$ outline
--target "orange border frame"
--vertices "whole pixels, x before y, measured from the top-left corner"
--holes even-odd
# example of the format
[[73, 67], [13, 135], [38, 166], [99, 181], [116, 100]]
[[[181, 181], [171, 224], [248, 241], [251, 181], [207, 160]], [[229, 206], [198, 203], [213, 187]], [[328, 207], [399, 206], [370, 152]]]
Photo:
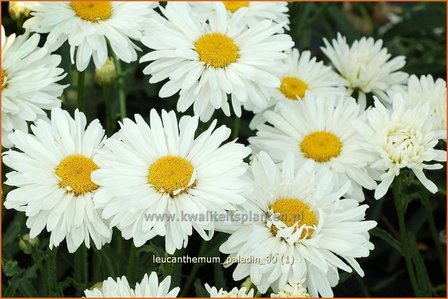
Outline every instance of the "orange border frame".
[[[344, 1], [338, 0], [330, 0], [326, 1], [318, 0], [314, 1], [306, 0], [290, 0], [287, 2], [299, 2], [303, 3], [310, 2], [341, 2], [339, 3], [348, 2], [352, 2], [356, 3], [363, 2], [377, 2], [398, 3], [402, 2], [407, 3], [413, 2], [417, 3], [421, 2], [446, 3], [446, 36], [446, 61], [448, 61], [448, 0], [428, 0], [424, 1], [412, 0], [393, 0], [389, 1], [381, 0], [375, 0], [371, 1], [367, 0], [348, 0]], [[2, 275], [0, 275], [0, 298], [3, 298], [2, 281]], [[123, 1], [136, 2], [157, 2], [151, 0], [147, 1], [143, 0], [125, 0]], [[445, 220], [446, 236], [448, 240], [448, 216]], [[401, 297], [370, 297], [373, 298], [386, 299], [399, 298]], [[446, 183], [448, 186], [448, 170], [445, 166]], [[0, 247], [0, 262], [3, 263], [2, 254], [3, 246]], [[170, 2], [192, 2], [187, 0], [170, 0]], [[39, 297], [6, 297], [11, 299], [18, 298], [41, 298]], [[2, 7], [0, 4], [0, 23], [2, 23]], [[356, 298], [367, 298], [365, 297], [338, 297], [343, 299]], [[0, 230], [0, 244], [2, 245], [2, 236], [3, 230]], [[264, 1], [269, 2], [280, 1], [282, 0], [257, 0], [260, 1]], [[63, 0], [51, 0], [48, 2], [66, 2]], [[438, 297], [441, 298], [448, 298], [448, 289], [446, 289], [445, 297]], [[448, 208], [448, 194], [445, 199], [445, 203]], [[205, 298], [203, 297], [178, 297], [181, 298]], [[75, 299], [80, 297], [64, 297], [62, 298]], [[0, 184], [0, 195], [3, 195], [2, 187]], [[61, 297], [44, 297], [50, 299], [56, 299]], [[2, 218], [0, 214], [0, 227], [2, 227]], [[0, 69], [2, 61], [1, 52], [0, 52]], [[217, 1], [215, 0], [194, 0], [197, 1]], [[0, 88], [0, 108], [1, 106], [1, 86]], [[0, 213], [3, 208], [3, 201], [0, 207]], [[445, 247], [446, 253], [448, 256], [448, 246]], [[0, 125], [1, 127], [2, 117], [0, 112]], [[446, 72], [446, 78], [448, 78], [448, 66]], [[0, 173], [2, 170], [2, 163], [0, 163]], [[34, 2], [45, 2], [43, 1], [31, 0]], [[10, 1], [0, 0], [1, 3]], [[446, 268], [448, 268], [448, 259], [447, 261]], [[430, 297], [418, 297], [421, 298], [432, 298]], [[0, 141], [1, 139], [1, 130], [0, 132]], [[448, 159], [448, 150], [447, 152], [447, 161]], [[0, 181], [1, 183], [2, 178], [0, 176]], [[84, 0], [76, 0], [80, 2]], [[448, 277], [446, 282], [448, 285]], [[0, 38], [0, 42], [2, 42], [1, 37]], [[117, 0], [111, 0], [117, 2]], [[447, 126], [447, 132], [448, 130], [448, 124]], [[406, 298], [405, 296], [400, 298]], [[102, 1], [106, 0], [99, 0]], [[448, 102], [448, 95], [447, 100]], [[448, 119], [448, 112], [447, 117]]]

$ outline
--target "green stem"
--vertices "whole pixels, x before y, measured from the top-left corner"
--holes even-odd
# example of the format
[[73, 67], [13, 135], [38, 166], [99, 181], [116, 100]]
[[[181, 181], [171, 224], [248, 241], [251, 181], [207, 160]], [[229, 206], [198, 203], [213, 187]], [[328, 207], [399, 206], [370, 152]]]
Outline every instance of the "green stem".
[[39, 270], [41, 276], [39, 279], [41, 283], [41, 287], [46, 291], [46, 294], [49, 294], [50, 290], [48, 288], [48, 283], [46, 284], [43, 283], [46, 275], [46, 269], [43, 263], [41, 262], [46, 258], [42, 258], [42, 256], [39, 256], [40, 251], [34, 247], [33, 246], [32, 253], [32, 258], [34, 263], [36, 263]]
[[114, 267], [118, 264], [116, 262], [114, 263], [109, 257], [105, 250], [99, 250], [95, 249], [95, 251], [94, 251], [97, 256], [100, 263], [102, 269], [103, 269], [102, 273], [105, 274], [110, 277], [117, 277], [116, 272]]
[[106, 132], [107, 136], [110, 136], [113, 132], [113, 117], [111, 101], [110, 92], [110, 86], [103, 86], [103, 94], [105, 103], [106, 117]]
[[240, 129], [241, 119], [239, 117], [235, 116], [233, 128], [232, 139], [235, 139], [239, 137], [239, 133]]
[[22, 17], [20, 17], [16, 22], [17, 28], [17, 32], [18, 34], [22, 34], [24, 32], [23, 25], [24, 21]]
[[[117, 251], [120, 257], [124, 257], [124, 240], [121, 235], [120, 231], [115, 228], [113, 231], [113, 237], [116, 241], [116, 245]], [[125, 266], [124, 263], [119, 263], [118, 268], [117, 268], [119, 272], [125, 271], [124, 266]]]
[[87, 249], [84, 244], [79, 247], [75, 253], [74, 258], [74, 273], [75, 279], [79, 284], [82, 288], [77, 291], [82, 292], [85, 288], [89, 287], [87, 286], [88, 280], [88, 253]]
[[367, 287], [365, 283], [363, 277], [362, 279], [359, 275], [355, 275], [357, 282], [358, 282], [364, 297], [371, 297], [371, 296]]
[[126, 110], [126, 102], [125, 81], [125, 73], [122, 71], [121, 64], [120, 60], [116, 57], [114, 57], [115, 64], [117, 73], [118, 93], [119, 101], [120, 117], [122, 121], [126, 116], [127, 115]]
[[418, 297], [419, 293], [415, 272], [413, 267], [412, 260], [409, 247], [408, 236], [405, 220], [404, 209], [404, 199], [402, 196], [402, 185], [401, 178], [397, 177], [393, 185], [393, 196], [399, 223], [400, 238], [402, 247], [402, 256], [404, 257], [407, 270], [412, 287], [415, 296]]
[[56, 288], [57, 284], [57, 275], [56, 273], [57, 269], [56, 265], [57, 253], [57, 249], [56, 247], [51, 250], [48, 251], [47, 270], [47, 286], [48, 292], [51, 297], [55, 297], [59, 295]]
[[130, 249], [129, 257], [128, 262], [127, 274], [127, 278], [130, 283], [134, 283], [135, 281], [136, 272], [137, 258], [137, 248], [133, 245], [135, 244], [131, 244]]
[[[188, 292], [194, 280], [199, 269], [202, 265], [203, 264], [195, 263], [192, 268], [191, 272], [189, 274], [186, 282], [183, 287], [180, 295], [178, 296], [181, 297], [186, 297], [186, 295]], [[204, 256], [203, 255], [204, 253], [206, 248], [207, 242], [203, 241], [202, 242], [201, 246], [199, 250], [198, 257]]]
[[423, 193], [422, 197], [421, 195], [423, 205], [425, 209], [427, 216], [428, 223], [430, 228], [431, 235], [436, 247], [438, 258], [439, 261], [443, 272], [446, 278], [446, 259], [445, 252], [443, 251], [439, 236], [437, 230], [434, 217], [432, 210], [431, 204], [428, 196], [427, 193]]
[[78, 108], [80, 111], [85, 113], [85, 89], [85, 71], [79, 72], [78, 70]]

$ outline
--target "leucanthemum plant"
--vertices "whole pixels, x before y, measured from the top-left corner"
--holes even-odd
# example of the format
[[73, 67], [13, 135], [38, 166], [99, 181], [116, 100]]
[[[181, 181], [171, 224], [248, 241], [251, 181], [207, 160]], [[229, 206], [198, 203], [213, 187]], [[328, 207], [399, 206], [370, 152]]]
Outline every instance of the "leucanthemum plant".
[[[242, 204], [246, 199], [241, 195], [247, 186], [241, 178], [247, 168], [243, 160], [251, 151], [243, 145], [234, 142], [224, 142], [229, 138], [231, 130], [224, 126], [217, 128], [215, 120], [208, 129], [195, 138], [198, 122], [198, 117], [184, 116], [178, 121], [173, 111], [167, 112], [163, 110], [160, 117], [155, 110], [151, 110], [149, 126], [140, 115], [135, 115], [135, 122], [125, 119], [121, 125], [121, 130], [105, 142], [105, 148], [99, 151], [94, 161], [101, 167], [92, 176], [93, 181], [101, 187], [94, 204], [104, 209], [102, 216], [119, 229], [125, 239], [132, 238], [136, 247], [140, 246], [157, 235], [165, 237], [165, 249], [171, 255], [177, 249], [186, 247], [194, 229], [203, 239], [210, 240], [214, 231], [214, 221], [208, 217], [199, 217], [213, 212], [220, 213], [234, 209], [236, 204]], [[191, 219], [184, 219], [184, 214], [191, 215]], [[153, 217], [158, 215], [167, 217], [161, 219]]]
[[344, 80], [337, 75], [330, 67], [324, 65], [322, 61], [317, 61], [316, 57], [312, 57], [310, 51], [303, 51], [301, 54], [298, 49], [293, 49], [286, 59], [286, 62], [288, 66], [287, 72], [281, 75], [280, 80], [280, 84], [276, 90], [274, 97], [274, 99], [278, 102], [286, 100], [303, 100], [306, 92], [309, 92], [316, 96], [325, 95], [344, 95], [346, 91]]
[[93, 200], [97, 194], [99, 186], [92, 181], [90, 174], [99, 167], [93, 160], [97, 150], [102, 146], [104, 139], [104, 131], [97, 119], [88, 124], [84, 113], [76, 111], [73, 119], [68, 113], [59, 108], [54, 108], [51, 112], [51, 121], [39, 120], [31, 128], [32, 133], [16, 131], [8, 136], [15, 148], [3, 154], [3, 163], [14, 170], [6, 174], [6, 185], [18, 187], [7, 194], [4, 206], [8, 209], [14, 209], [25, 213], [28, 218], [26, 224], [30, 231], [29, 236], [35, 239], [45, 228], [50, 234], [49, 247], [58, 246], [65, 238], [69, 252], [74, 252], [83, 244], [90, 249], [91, 239], [98, 250], [111, 240], [112, 232], [106, 220], [101, 217], [101, 211], [94, 206]]
[[438, 192], [437, 186], [425, 176], [423, 170], [430, 170], [441, 169], [444, 165], [430, 162], [446, 162], [446, 151], [434, 148], [438, 142], [431, 109], [431, 103], [427, 103], [423, 105], [413, 106], [406, 102], [400, 94], [394, 94], [391, 100], [393, 106], [391, 110], [387, 109], [378, 99], [375, 102], [375, 107], [367, 112], [367, 116], [368, 122], [356, 122], [356, 128], [364, 138], [364, 142], [370, 144], [377, 154], [377, 156], [371, 167], [382, 172], [381, 177], [381, 182], [375, 190], [375, 198], [379, 199], [385, 195], [394, 178], [400, 174], [400, 170], [407, 168], [411, 170], [422, 184], [432, 193]]
[[371, 190], [377, 186], [374, 180], [378, 173], [369, 167], [373, 159], [372, 149], [365, 145], [361, 135], [355, 130], [354, 121], [364, 118], [363, 111], [353, 98], [345, 96], [315, 96], [309, 93], [303, 100], [296, 102], [279, 102], [277, 111], [268, 111], [263, 114], [268, 123], [257, 127], [256, 136], [249, 138], [250, 143], [256, 151], [267, 151], [275, 162], [281, 163], [288, 152], [294, 153], [297, 166], [301, 165], [307, 161], [311, 161], [318, 168], [325, 168], [331, 170], [336, 176], [332, 179], [341, 186], [350, 181], [352, 182], [349, 194], [361, 201], [365, 200], [362, 187]]
[[249, 197], [250, 205], [246, 205], [243, 209], [254, 214], [268, 215], [264, 221], [253, 222], [242, 225], [221, 245], [220, 250], [235, 259], [248, 256], [260, 259], [261, 263], [238, 263], [232, 275], [235, 280], [240, 280], [250, 275], [251, 280], [261, 293], [265, 293], [270, 287], [276, 292], [285, 288], [288, 283], [292, 285], [303, 282], [308, 289], [311, 296], [332, 297], [333, 293], [331, 287], [337, 286], [339, 279], [338, 269], [350, 272], [354, 269], [360, 276], [365, 275], [355, 258], [366, 257], [374, 247], [370, 241], [368, 231], [376, 226], [376, 221], [364, 221], [367, 205], [359, 205], [357, 199], [341, 198], [348, 190], [350, 181], [341, 188], [336, 184], [332, 173], [324, 168], [318, 168], [311, 162], [304, 163], [302, 167], [295, 167], [294, 154], [288, 153], [281, 165], [275, 164], [268, 154], [262, 152], [252, 160], [248, 177], [254, 188]]
[[36, 120], [40, 118], [46, 118], [46, 114], [44, 110], [50, 110], [61, 105], [59, 98], [66, 86], [59, 83], [65, 76], [63, 69], [59, 67], [61, 62], [61, 57], [55, 54], [51, 54], [48, 48], [42, 48], [38, 46], [41, 37], [37, 34], [30, 35], [29, 32], [19, 36], [13, 34], [7, 37], [2, 25], [2, 60], [0, 73], [1, 77], [1, 81], [2, 99], [1, 103], [2, 113], [2, 147], [11, 147], [12, 145], [7, 136], [14, 130], [28, 131], [28, 123]]
[[[2, 16], [2, 47], [1, 68], [3, 176], [2, 247], [2, 297], [86, 297], [90, 298], [139, 297], [297, 298], [370, 295], [374, 296], [441, 297], [445, 289], [446, 260], [444, 228], [446, 185], [446, 110], [445, 37], [445, 4], [398, 5], [390, 3], [365, 3], [349, 4], [248, 1], [166, 2], [144, 1], [11, 1]], [[426, 14], [433, 17], [422, 26], [411, 26]], [[380, 266], [392, 258], [394, 262], [385, 267]]]
[[402, 87], [403, 88], [398, 87], [405, 102], [410, 106], [417, 107], [421, 107], [429, 104], [431, 108], [431, 114], [432, 120], [436, 134], [439, 139], [446, 139], [446, 130], [447, 126], [446, 119], [447, 112], [446, 108], [447, 104], [446, 87], [446, 81], [440, 78], [436, 80], [430, 75], [418, 77], [412, 74], [409, 79], [406, 86]]
[[165, 277], [159, 284], [159, 278], [155, 272], [151, 272], [149, 276], [145, 274], [141, 282], [135, 284], [135, 288], [131, 288], [126, 277], [124, 276], [115, 280], [110, 277], [106, 280], [102, 282], [100, 287], [95, 286], [91, 289], [83, 291], [86, 298], [100, 298], [123, 297], [128, 298], [132, 297], [161, 298], [174, 298], [178, 295], [180, 288], [176, 287], [170, 290], [171, 280], [170, 276]]
[[97, 68], [102, 67], [110, 54], [109, 46], [116, 58], [128, 63], [137, 60], [137, 51], [141, 49], [134, 42], [141, 40], [144, 22], [153, 15], [153, 8], [157, 7], [158, 2], [138, 2], [134, 3], [109, 1], [72, 1], [70, 2], [34, 2], [28, 5], [32, 17], [25, 22], [23, 27], [33, 32], [48, 33], [46, 45], [54, 50], [59, 48], [67, 40], [69, 44], [72, 63], [76, 64], [77, 71], [84, 71], [92, 60]]
[[350, 94], [357, 90], [358, 94], [358, 102], [364, 109], [367, 105], [366, 94], [371, 94], [376, 96], [383, 101], [387, 101], [386, 91], [394, 85], [404, 85], [409, 74], [399, 70], [404, 67], [406, 60], [404, 56], [398, 56], [393, 58], [386, 48], [383, 48], [383, 41], [365, 37], [355, 41], [349, 46], [345, 37], [338, 33], [337, 38], [332, 40], [331, 43], [326, 39], [324, 39], [325, 47], [321, 48], [323, 52], [330, 60], [334, 67], [345, 81]]
[[311, 93], [316, 96], [333, 95], [342, 95], [346, 94], [345, 81], [340, 77], [329, 67], [324, 65], [322, 61], [317, 61], [315, 57], [312, 57], [310, 51], [304, 51], [300, 54], [299, 50], [294, 48], [288, 56], [285, 61], [288, 67], [286, 72], [280, 75], [280, 83], [274, 91], [269, 103], [269, 108], [259, 111], [259, 109], [249, 109], [254, 111], [255, 115], [251, 123], [251, 128], [254, 129], [260, 124], [265, 122], [264, 111], [275, 109], [278, 103], [285, 101], [299, 101], [304, 99], [306, 93]]
[[241, 105], [250, 101], [253, 106], [266, 109], [272, 90], [280, 84], [278, 77], [284, 68], [282, 60], [286, 55], [283, 51], [291, 48], [293, 43], [289, 35], [276, 33], [282, 24], [274, 24], [269, 20], [262, 21], [255, 26], [247, 29], [245, 10], [239, 10], [230, 16], [222, 3], [215, 3], [215, 9], [206, 22], [197, 20], [191, 7], [185, 3], [168, 3], [165, 8], [160, 8], [163, 17], [150, 19], [142, 40], [144, 45], [153, 50], [142, 57], [139, 62], [152, 62], [144, 69], [144, 73], [150, 75], [149, 83], [156, 83], [168, 79], [159, 92], [160, 97], [165, 98], [180, 93], [176, 108], [180, 112], [184, 112], [191, 106], [202, 121], [208, 121], [216, 109], [222, 109], [226, 116], [230, 116], [230, 103], [237, 117], [241, 117]]

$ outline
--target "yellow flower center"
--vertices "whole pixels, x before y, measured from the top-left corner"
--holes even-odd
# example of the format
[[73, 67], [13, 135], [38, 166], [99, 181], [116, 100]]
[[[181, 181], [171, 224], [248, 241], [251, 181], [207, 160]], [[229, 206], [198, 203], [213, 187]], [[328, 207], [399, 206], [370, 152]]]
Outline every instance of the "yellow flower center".
[[305, 82], [298, 78], [294, 77], [286, 76], [281, 79], [280, 91], [289, 99], [291, 100], [295, 100], [303, 98], [308, 87], [308, 86]]
[[71, 1], [71, 7], [74, 11], [78, 17], [84, 20], [92, 22], [96, 22], [109, 19], [112, 14], [112, 6], [111, 1]]
[[[274, 213], [279, 213], [278, 220], [280, 220], [289, 227], [292, 226], [298, 221], [298, 227], [304, 225], [309, 229], [305, 229], [302, 231], [301, 238], [311, 238], [314, 231], [312, 227], [317, 226], [318, 222], [317, 216], [309, 205], [302, 201], [294, 198], [281, 198], [276, 200], [276, 201], [271, 207]], [[275, 235], [277, 233], [278, 229], [274, 224], [271, 228], [271, 232]]]
[[223, 68], [235, 62], [239, 57], [239, 51], [238, 47], [231, 38], [223, 34], [219, 33], [210, 33], [204, 35], [195, 42], [195, 49], [199, 56], [200, 60], [209, 65], [215, 68]]
[[7, 73], [1, 69], [0, 70], [0, 76], [2, 90], [3, 89], [7, 87], [8, 76], [7, 78]]
[[319, 163], [327, 162], [333, 158], [339, 156], [342, 149], [342, 143], [338, 137], [334, 134], [330, 132], [326, 131], [317, 131], [306, 136], [300, 144], [300, 148], [306, 158], [312, 159]]
[[167, 193], [172, 196], [177, 195], [176, 190], [182, 192], [187, 190], [192, 177], [194, 168], [192, 164], [184, 158], [177, 156], [172, 156], [168, 155], [160, 158], [153, 163], [149, 168], [148, 177], [148, 183], [153, 186], [155, 190], [161, 193]]
[[222, 2], [227, 10], [233, 13], [237, 11], [239, 9], [243, 7], [248, 7], [249, 5], [249, 1], [224, 1]]
[[89, 192], [96, 190], [99, 186], [91, 181], [91, 173], [95, 170], [99, 168], [91, 159], [81, 155], [72, 155], [62, 160], [56, 169], [55, 173], [59, 177], [60, 181], [60, 187], [74, 193], [77, 196]]

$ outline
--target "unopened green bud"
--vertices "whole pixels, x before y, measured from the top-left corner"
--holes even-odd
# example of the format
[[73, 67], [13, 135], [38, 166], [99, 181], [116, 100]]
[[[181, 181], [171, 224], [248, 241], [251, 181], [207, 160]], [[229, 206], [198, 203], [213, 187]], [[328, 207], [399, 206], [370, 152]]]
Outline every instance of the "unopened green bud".
[[100, 85], [108, 85], [115, 81], [117, 77], [117, 74], [113, 58], [109, 57], [106, 61], [106, 63], [101, 67], [95, 70], [95, 81]]
[[30, 238], [29, 234], [26, 234], [20, 239], [19, 244], [19, 248], [26, 254], [31, 254], [32, 250], [33, 247], [37, 247], [39, 244], [39, 239], [37, 238]]

